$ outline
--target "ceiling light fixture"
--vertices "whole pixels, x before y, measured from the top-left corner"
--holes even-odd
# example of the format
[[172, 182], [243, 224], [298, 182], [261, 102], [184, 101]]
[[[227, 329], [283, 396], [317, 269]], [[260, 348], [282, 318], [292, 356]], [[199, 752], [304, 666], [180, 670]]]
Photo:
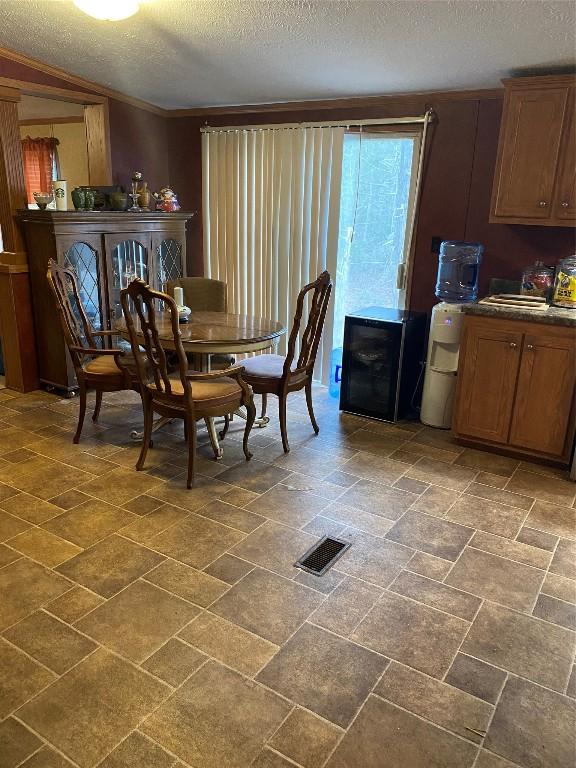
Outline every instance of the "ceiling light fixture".
[[114, 21], [118, 21], [128, 18], [138, 12], [139, 8], [139, 0], [73, 0], [75, 6], [88, 15], [99, 20]]

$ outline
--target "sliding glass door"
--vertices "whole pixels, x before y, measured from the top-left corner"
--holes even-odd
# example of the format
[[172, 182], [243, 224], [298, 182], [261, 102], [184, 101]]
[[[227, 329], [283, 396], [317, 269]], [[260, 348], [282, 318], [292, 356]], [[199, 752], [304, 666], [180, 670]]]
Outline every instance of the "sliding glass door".
[[333, 342], [334, 349], [342, 346], [345, 315], [372, 306], [403, 308], [405, 304], [409, 254], [420, 150], [420, 135], [408, 133], [382, 133], [365, 131], [345, 133], [344, 141]]

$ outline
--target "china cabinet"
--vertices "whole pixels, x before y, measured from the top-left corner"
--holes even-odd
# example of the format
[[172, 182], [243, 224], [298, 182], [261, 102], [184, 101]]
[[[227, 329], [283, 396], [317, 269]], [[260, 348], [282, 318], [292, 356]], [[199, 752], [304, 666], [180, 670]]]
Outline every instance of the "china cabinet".
[[47, 263], [50, 258], [75, 270], [86, 311], [96, 329], [112, 329], [121, 315], [119, 293], [135, 277], [140, 277], [156, 289], [162, 290], [166, 282], [186, 275], [185, 227], [192, 214], [184, 212], [171, 213], [155, 212], [65, 212], [28, 210], [20, 212], [19, 217], [26, 239], [29, 262], [40, 382], [69, 392], [75, 388], [76, 382], [46, 277]]

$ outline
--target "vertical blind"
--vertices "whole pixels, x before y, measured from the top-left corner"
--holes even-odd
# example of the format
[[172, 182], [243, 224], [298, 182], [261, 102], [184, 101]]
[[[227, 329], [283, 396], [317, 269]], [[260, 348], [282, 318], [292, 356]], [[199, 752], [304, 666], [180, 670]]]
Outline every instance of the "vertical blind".
[[[278, 320], [290, 329], [299, 290], [326, 269], [335, 277], [338, 233], [344, 126], [311, 127], [276, 127], [211, 130], [202, 134], [204, 252], [205, 276], [225, 281], [228, 286], [229, 304], [233, 312]], [[333, 320], [333, 302], [328, 311], [314, 377], [328, 383]], [[285, 351], [285, 337], [278, 348], [281, 353]]]

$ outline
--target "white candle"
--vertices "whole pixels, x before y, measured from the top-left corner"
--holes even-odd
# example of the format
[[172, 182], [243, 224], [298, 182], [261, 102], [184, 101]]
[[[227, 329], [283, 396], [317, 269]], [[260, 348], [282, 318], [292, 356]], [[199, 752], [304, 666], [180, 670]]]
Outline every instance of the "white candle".
[[183, 291], [182, 287], [176, 286], [174, 289], [174, 299], [178, 307], [179, 306], [183, 306], [184, 304], [184, 298]]

